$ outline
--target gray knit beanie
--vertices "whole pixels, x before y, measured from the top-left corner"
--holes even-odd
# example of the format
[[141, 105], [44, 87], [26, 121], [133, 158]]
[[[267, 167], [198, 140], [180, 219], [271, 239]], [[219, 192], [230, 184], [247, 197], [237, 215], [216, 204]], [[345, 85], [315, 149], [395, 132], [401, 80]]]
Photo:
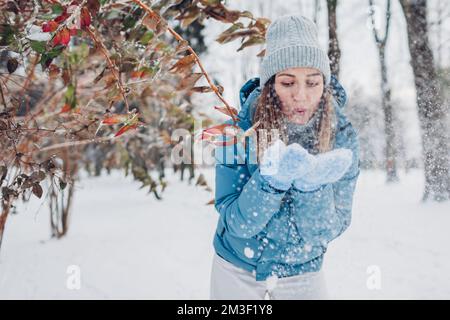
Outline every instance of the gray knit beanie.
[[330, 81], [330, 63], [327, 55], [320, 47], [318, 41], [318, 34], [316, 25], [310, 20], [303, 16], [295, 14], [296, 15], [288, 15], [280, 16], [269, 25], [266, 34], [266, 51], [260, 67], [260, 88], [262, 89], [265, 83], [275, 74], [288, 68], [297, 67], [308, 67], [315, 68], [321, 71], [325, 79], [325, 85], [328, 85]]

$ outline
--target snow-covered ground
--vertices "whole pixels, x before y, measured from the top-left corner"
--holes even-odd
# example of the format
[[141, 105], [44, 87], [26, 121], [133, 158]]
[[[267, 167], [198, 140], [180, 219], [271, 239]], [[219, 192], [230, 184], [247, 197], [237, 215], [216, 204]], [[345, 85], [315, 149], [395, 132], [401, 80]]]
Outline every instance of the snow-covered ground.
[[[211, 264], [213, 253], [212, 240], [218, 215], [212, 206], [205, 205], [214, 195], [204, 188], [180, 182], [173, 175], [169, 175], [169, 186], [160, 202], [143, 190], [138, 190], [140, 184], [118, 171], [109, 176], [82, 179], [77, 188], [69, 234], [62, 240], [49, 239], [49, 217], [47, 205], [36, 199], [19, 207], [19, 214], [9, 217], [0, 258], [0, 299], [26, 298], [31, 299], [207, 299]], [[450, 242], [450, 204], [420, 203], [424, 175], [418, 170], [401, 175], [400, 184], [385, 186], [383, 172], [363, 172], [358, 183], [354, 205], [353, 220], [350, 228], [330, 245], [325, 259], [324, 268], [331, 297], [341, 299], [365, 299], [450, 298], [450, 258], [448, 246]], [[201, 168], [213, 189], [214, 170]], [[73, 289], [74, 281], [79, 274], [80, 289]]]

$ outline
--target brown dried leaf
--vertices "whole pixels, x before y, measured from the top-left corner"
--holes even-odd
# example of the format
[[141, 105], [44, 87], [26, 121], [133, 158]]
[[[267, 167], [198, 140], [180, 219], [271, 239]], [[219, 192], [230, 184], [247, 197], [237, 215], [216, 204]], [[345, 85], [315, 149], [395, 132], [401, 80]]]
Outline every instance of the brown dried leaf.
[[106, 89], [116, 84], [116, 78], [113, 73], [110, 73], [104, 77], [103, 80], [105, 84], [104, 88], [102, 89]]
[[188, 76], [183, 78], [180, 82], [178, 88], [180, 90], [187, 89], [191, 89], [195, 84], [203, 75], [202, 73], [193, 73]]
[[153, 12], [154, 13], [147, 13], [142, 22], [146, 27], [152, 30], [156, 30], [156, 28], [160, 22], [161, 21], [161, 17], [157, 14]]
[[119, 71], [122, 72], [129, 72], [135, 69], [136, 65], [139, 63], [136, 58], [132, 57], [125, 57], [121, 59], [119, 67]]
[[40, 171], [36, 171], [31, 174], [30, 179], [34, 182], [39, 182], [45, 179], [46, 175], [41, 169]]
[[48, 67], [49, 78], [52, 79], [54, 79], [59, 75], [60, 71], [60, 70], [56, 65], [52, 64]]
[[196, 182], [195, 186], [199, 185], [202, 186], [207, 186], [207, 182], [203, 173], [201, 173], [198, 178]]
[[228, 10], [223, 4], [219, 3], [218, 4], [206, 7], [204, 10], [204, 13], [217, 20], [223, 22], [228, 23], [232, 23], [239, 19], [241, 13], [240, 11], [232, 10]]
[[239, 29], [243, 29], [244, 28], [244, 24], [241, 22], [236, 22], [238, 23], [233, 23], [232, 26], [225, 30], [222, 34], [226, 33], [229, 34], [230, 34], [234, 32]]
[[166, 32], [168, 28], [168, 24], [167, 23], [165, 20], [159, 20], [161, 21], [157, 24], [155, 32], [155, 36], [158, 36]]
[[61, 190], [64, 190], [67, 185], [67, 182], [62, 179], [59, 179], [59, 182]]
[[94, 85], [95, 84], [102, 79], [105, 74], [106, 69], [107, 70], [106, 66], [98, 76], [96, 76], [96, 77], [93, 81]]
[[34, 183], [32, 189], [32, 193], [39, 198], [41, 198], [43, 193], [43, 189], [42, 188], [39, 184], [40, 183]]
[[13, 58], [9, 58], [7, 62], [7, 69], [10, 74], [14, 73], [16, 70], [18, 66], [18, 62], [17, 59]]
[[221, 0], [200, 0], [200, 4], [201, 3], [206, 6], [210, 5], [214, 5], [220, 3]]
[[0, 120], [0, 130], [6, 130], [8, 126], [7, 125], [4, 121]]
[[219, 85], [216, 85], [216, 87], [219, 93], [222, 94], [223, 94], [224, 90], [223, 86]]
[[235, 108], [231, 107], [227, 108], [226, 107], [214, 106], [214, 108], [220, 112], [229, 116], [233, 118], [233, 117], [237, 117], [238, 113], [238, 112]]
[[0, 166], [0, 185], [1, 185], [6, 177], [8, 170], [6, 166]]
[[175, 50], [175, 54], [177, 54], [187, 50], [189, 47], [189, 42], [183, 39], [177, 46]]
[[169, 145], [173, 144], [172, 143], [171, 137], [170, 136], [168, 132], [166, 131], [168, 130], [164, 130], [160, 132], [160, 136], [164, 143], [164, 144]]
[[197, 87], [193, 87], [191, 90], [194, 92], [201, 93], [206, 93], [211, 92], [213, 91], [211, 87], [209, 86], [201, 86]]
[[154, 94], [154, 93], [151, 87], [149, 86], [147, 86], [142, 92], [140, 96], [142, 98], [148, 97], [152, 97]]
[[253, 14], [249, 11], [244, 11], [240, 13], [241, 18], [242, 17], [246, 17], [250, 19], [253, 19]]
[[254, 29], [248, 29], [250, 30], [235, 31], [237, 32], [225, 34], [227, 33], [223, 33], [215, 40], [218, 42], [222, 44], [227, 43], [239, 38], [242, 38], [259, 34], [258, 30]]
[[260, 36], [254, 36], [250, 38], [243, 43], [242, 44], [237, 50], [238, 51], [240, 51], [247, 47], [251, 46], [265, 43], [265, 38]]
[[257, 56], [258, 57], [264, 57], [265, 55], [265, 51], [267, 50], [264, 49], [258, 53]]
[[20, 176], [19, 182], [21, 183], [20, 186], [21, 189], [26, 189], [32, 187], [33, 183], [33, 182], [28, 175], [23, 173]]
[[183, 73], [186, 69], [190, 69], [193, 65], [195, 62], [195, 56], [192, 54], [190, 54], [186, 56], [177, 61], [169, 70], [169, 72], [179, 73]]
[[186, 28], [188, 26], [198, 18], [201, 12], [201, 10], [199, 7], [195, 6], [196, 7], [192, 7], [182, 13], [175, 18], [176, 20], [180, 20], [181, 22], [181, 26], [182, 28]]
[[47, 173], [48, 172], [53, 172], [57, 167], [53, 160], [51, 158], [49, 159], [44, 161], [41, 165]]
[[267, 28], [271, 22], [271, 20], [266, 18], [258, 18], [255, 23], [255, 27], [259, 29], [262, 33], [266, 33], [265, 32]]

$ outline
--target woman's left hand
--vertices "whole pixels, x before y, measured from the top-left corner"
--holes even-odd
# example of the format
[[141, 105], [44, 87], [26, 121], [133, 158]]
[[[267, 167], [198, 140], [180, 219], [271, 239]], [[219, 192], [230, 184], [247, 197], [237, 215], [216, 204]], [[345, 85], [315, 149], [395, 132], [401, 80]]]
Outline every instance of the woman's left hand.
[[352, 158], [353, 154], [351, 150], [342, 148], [319, 154], [315, 156], [316, 164], [313, 170], [312, 170], [300, 178], [294, 180], [294, 187], [303, 191], [311, 191], [317, 189], [322, 185], [336, 182], [337, 181], [342, 178], [352, 164]]

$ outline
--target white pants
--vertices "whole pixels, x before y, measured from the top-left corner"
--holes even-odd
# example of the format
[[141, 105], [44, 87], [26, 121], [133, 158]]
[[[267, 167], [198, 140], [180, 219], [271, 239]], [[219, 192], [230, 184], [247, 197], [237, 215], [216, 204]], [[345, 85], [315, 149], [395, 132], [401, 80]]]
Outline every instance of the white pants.
[[265, 299], [294, 300], [323, 299], [328, 299], [325, 279], [324, 281], [323, 271], [307, 273], [289, 277], [277, 278], [269, 278], [265, 281], [256, 281], [255, 275], [243, 269], [239, 268], [215, 254], [212, 267], [210, 289], [210, 300], [261, 300]]

